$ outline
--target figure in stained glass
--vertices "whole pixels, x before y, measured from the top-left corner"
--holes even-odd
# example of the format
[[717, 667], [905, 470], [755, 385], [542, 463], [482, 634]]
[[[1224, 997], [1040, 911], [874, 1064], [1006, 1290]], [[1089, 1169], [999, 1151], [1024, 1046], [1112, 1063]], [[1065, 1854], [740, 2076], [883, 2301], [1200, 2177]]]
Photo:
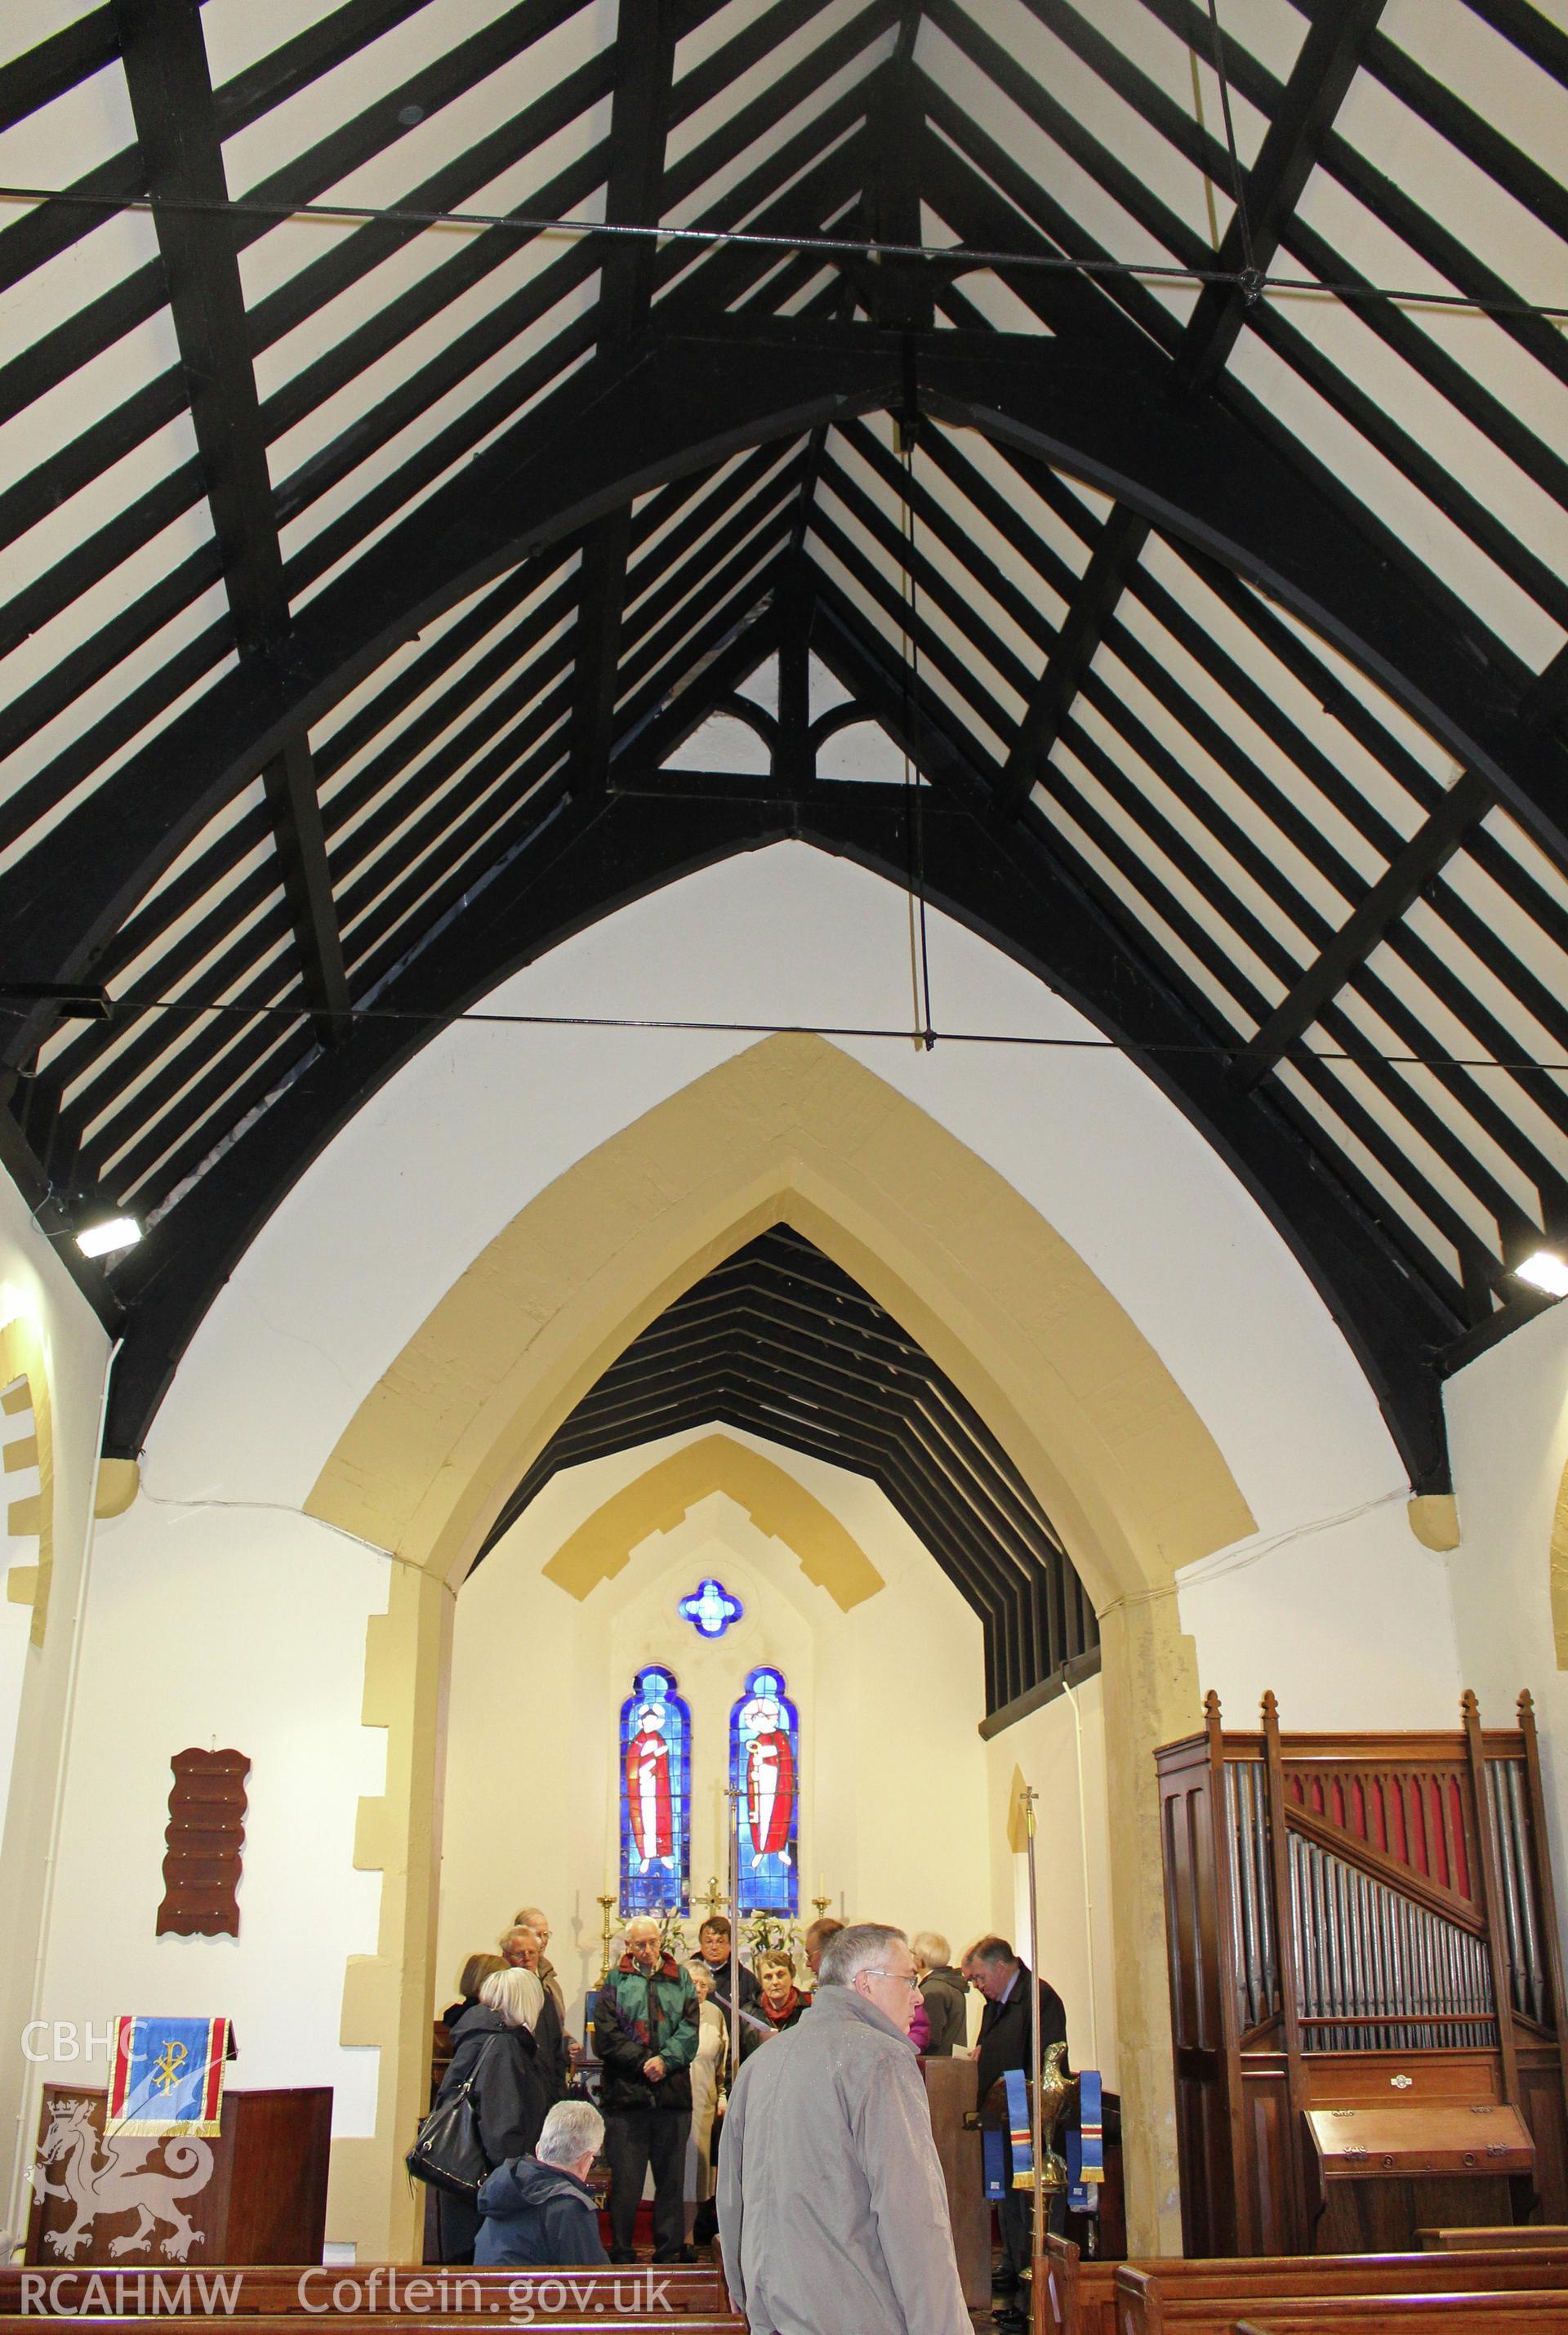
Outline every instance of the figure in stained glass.
[[621, 1708], [621, 1736], [623, 1750], [620, 1913], [624, 1915], [670, 1909], [688, 1911], [691, 1713], [677, 1691], [673, 1671], [651, 1665], [635, 1673], [632, 1694]]
[[766, 1910], [793, 1916], [799, 1910], [798, 1840], [799, 1766], [799, 1724], [796, 1708], [787, 1697], [782, 1671], [766, 1667], [754, 1670], [745, 1678], [743, 1696], [731, 1713], [731, 1779], [738, 1795], [740, 1911], [744, 1914]]

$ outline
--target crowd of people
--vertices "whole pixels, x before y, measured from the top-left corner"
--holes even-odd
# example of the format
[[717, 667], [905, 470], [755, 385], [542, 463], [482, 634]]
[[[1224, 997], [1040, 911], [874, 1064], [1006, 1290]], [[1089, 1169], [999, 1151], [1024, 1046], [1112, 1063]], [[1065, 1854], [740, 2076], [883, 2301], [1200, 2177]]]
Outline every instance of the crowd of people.
[[[470, 1956], [445, 2020], [454, 2047], [440, 2099], [467, 2086], [491, 2172], [475, 2200], [440, 2195], [442, 2260], [508, 2264], [634, 2262], [636, 2212], [651, 2172], [655, 2262], [693, 2262], [697, 2245], [722, 2233], [727, 2274], [754, 2328], [791, 2335], [779, 2282], [787, 2256], [799, 2325], [809, 2327], [809, 2272], [789, 2242], [792, 2213], [831, 2233], [848, 2211], [865, 2217], [867, 2184], [886, 2226], [841, 2232], [822, 2248], [822, 2278], [865, 2280], [871, 2255], [881, 2267], [866, 2331], [966, 2329], [945, 2211], [917, 2059], [968, 2050], [968, 1992], [981, 1996], [976, 2096], [982, 2101], [999, 2076], [1029, 2061], [1031, 1974], [1003, 1938], [982, 1937], [954, 1963], [942, 1934], [819, 1919], [804, 1934], [808, 1983], [787, 1952], [760, 1952], [750, 1965], [735, 1956], [729, 1918], [710, 1914], [689, 1962], [668, 1952], [657, 1920], [634, 1916], [593, 2001], [592, 2048], [598, 2069], [598, 2105], [579, 2093], [578, 2049], [566, 2035], [564, 1991], [547, 1953], [551, 1928], [541, 1908], [522, 1907], [491, 1954]], [[999, 2315], [1004, 2331], [1023, 2322], [1018, 2292], [1031, 2251], [1025, 2195], [1011, 2192], [1000, 2213], [1005, 2266]], [[1065, 2010], [1054, 1989], [1038, 1981], [1041, 2046], [1066, 2039]], [[609, 2167], [610, 2250], [602, 2245], [590, 2171], [601, 2154]], [[697, 2216], [687, 2236], [687, 2146], [693, 2148]], [[731, 2065], [731, 1991], [740, 2048]], [[850, 2158], [861, 2164], [861, 2184], [847, 2180]]]

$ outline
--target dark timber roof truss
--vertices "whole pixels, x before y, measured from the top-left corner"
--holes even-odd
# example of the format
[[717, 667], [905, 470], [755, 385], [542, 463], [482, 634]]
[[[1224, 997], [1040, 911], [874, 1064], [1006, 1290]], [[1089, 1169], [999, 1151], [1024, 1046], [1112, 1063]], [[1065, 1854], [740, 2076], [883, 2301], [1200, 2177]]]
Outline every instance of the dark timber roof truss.
[[480, 1562], [558, 1470], [720, 1420], [876, 1481], [982, 1623], [988, 1716], [1066, 1671], [1076, 1680], [1099, 1665], [1097, 1616], [1050, 1524], [978, 1414], [899, 1323], [807, 1239], [781, 1226], [746, 1245], [687, 1291], [627, 1347], [545, 1447], [491, 1529]]
[[[434, 1028], [562, 936], [691, 869], [787, 835], [907, 880], [910, 792], [887, 780], [831, 780], [818, 758], [836, 723], [874, 719], [920, 769], [925, 895], [1035, 970], [1137, 1059], [1245, 1181], [1342, 1324], [1418, 1487], [1446, 1483], [1441, 1377], [1534, 1310], [1508, 1276], [1524, 1252], [1568, 1233], [1568, 31], [1530, 0], [37, 0], [7, 20], [32, 44], [0, 64], [0, 183], [60, 196], [0, 205], [0, 1001], [8, 1000], [0, 1153], [61, 1243], [88, 1211], [134, 1211], [148, 1235], [111, 1272], [73, 1268], [124, 1333], [108, 1448], [134, 1451], [212, 1294], [301, 1169]], [[738, 707], [767, 750], [739, 771], [692, 770], [687, 743]], [[546, 230], [578, 218], [776, 237], [696, 243]], [[830, 237], [962, 250], [949, 260], [803, 248]], [[807, 707], [807, 654], [845, 694], [825, 725]], [[777, 655], [777, 709], [737, 693]]]

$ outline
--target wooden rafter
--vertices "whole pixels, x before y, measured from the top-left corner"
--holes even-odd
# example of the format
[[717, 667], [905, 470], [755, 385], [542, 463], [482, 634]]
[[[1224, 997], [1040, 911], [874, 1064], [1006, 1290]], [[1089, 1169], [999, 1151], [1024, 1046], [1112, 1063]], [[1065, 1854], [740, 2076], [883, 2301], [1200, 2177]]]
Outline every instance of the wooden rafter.
[[[1128, 979], [1151, 1069], [1272, 1213], [1356, 1343], [1418, 1479], [1441, 1478], [1434, 1374], [1529, 1314], [1495, 1298], [1519, 1243], [1568, 1221], [1568, 1101], [1529, 1056], [1568, 1044], [1568, 1012], [1551, 974], [1564, 818], [1562, 656], [1537, 675], [1437, 542], [1388, 514], [1418, 504], [1541, 619], [1568, 632], [1568, 577], [1486, 468], [1456, 463], [1386, 381], [1408, 378], [1549, 512], [1568, 506], [1568, 461], [1480, 343], [1493, 333], [1553, 391], [1568, 383], [1563, 335], [1505, 282], [1509, 262], [1336, 115], [1355, 69], [1547, 236], [1568, 241], [1568, 196], [1494, 109], [1378, 27], [1375, 0], [1308, 6], [1296, 68], [1276, 79], [1233, 21], [1224, 53], [1235, 100], [1269, 124], [1246, 186], [1252, 253], [1346, 286], [1360, 332], [1331, 338], [1304, 310], [1211, 286], [1185, 326], [1089, 232], [1079, 184], [1182, 265], [1213, 262], [1176, 179], [1229, 180], [1224, 144], [1086, 0], [1031, 0], [1015, 43], [972, 0], [626, 7], [618, 41], [579, 0], [513, 0], [460, 32], [411, 0], [334, 4], [214, 92], [194, 5], [112, 0], [0, 69], [0, 126], [73, 98], [124, 56], [140, 143], [60, 170], [82, 195], [222, 194], [224, 142], [244, 139], [262, 205], [314, 202], [373, 173], [398, 213], [323, 233], [303, 266], [276, 266], [266, 216], [159, 217], [160, 254], [102, 269], [94, 209], [44, 201], [0, 230], [0, 284], [43, 293], [63, 261], [91, 287], [0, 359], [0, 425], [54, 400], [75, 433], [0, 487], [0, 547], [22, 547], [0, 638], [21, 676], [0, 706], [2, 908], [16, 972], [169, 994], [197, 980], [250, 1014], [14, 1024], [5, 1155], [51, 1222], [50, 1183], [172, 1213], [111, 1277], [131, 1303], [116, 1431], [133, 1432], [221, 1272], [295, 1173], [406, 1051], [345, 1015], [346, 984], [428, 1008], [498, 978], [521, 930], [533, 945], [709, 858], [789, 832], [902, 880], [903, 821], [883, 790], [818, 783], [800, 718], [808, 646], [832, 641], [873, 719], [906, 719], [913, 685], [887, 642], [915, 643], [933, 896], [1099, 1012]], [[986, 292], [949, 267], [824, 266], [811, 250], [550, 241], [512, 219], [422, 246], [424, 212], [513, 200], [528, 218], [587, 210], [605, 186], [611, 218], [917, 238], [923, 197], [963, 240], [1093, 272], [997, 266], [1040, 334], [992, 334]], [[661, 770], [672, 746], [776, 649], [784, 717], [767, 780]], [[1339, 247], [1352, 208], [1490, 317], [1466, 340], [1383, 298]], [[1245, 320], [1259, 349], [1395, 487], [1376, 509], [1224, 361]], [[1568, 43], [1526, 0], [1462, 0], [1524, 77], [1568, 86]], [[1205, 55], [1214, 34], [1205, 0], [1143, 0], [1153, 24]], [[1390, 709], [1345, 681], [1337, 648], [1461, 764], [1452, 789]], [[922, 448], [912, 480], [869, 416], [915, 403]], [[293, 146], [294, 101], [335, 73], [335, 102]], [[1050, 802], [1000, 824], [988, 786], [1022, 806], [1050, 757]], [[1178, 1072], [1152, 1034], [1185, 1027], [1206, 1056]], [[1078, 97], [1031, 54], [1035, 34], [1070, 53]], [[301, 962], [303, 1005], [262, 1014]], [[1025, 880], [1055, 902], [1060, 935], [1032, 917]], [[1112, 495], [1103, 527], [1070, 478]], [[1090, 87], [1137, 123], [1117, 140]], [[342, 920], [341, 988], [320, 946]], [[1300, 205], [1313, 164], [1333, 200]], [[1246, 266], [1236, 219], [1216, 257]]]
[[[1260, 274], [1271, 266], [1329, 130], [1344, 102], [1385, 0], [1332, 0], [1316, 12], [1241, 194], [1242, 208], [1231, 218], [1215, 261], [1219, 269], [1238, 274], [1247, 266]], [[1002, 780], [1004, 807], [1020, 811], [1044, 773], [1052, 748], [1151, 530], [1148, 518], [1124, 504], [1114, 505], [1018, 729]], [[1178, 402], [1205, 394], [1223, 370], [1258, 295], [1229, 283], [1204, 285], [1175, 350], [1166, 394]]]
[[[198, 16], [185, 0], [112, 0], [114, 18], [149, 191], [162, 207], [154, 213], [168, 294], [237, 649], [242, 659], [278, 654], [288, 641], [290, 613], [234, 237], [222, 208], [227, 198], [218, 117]], [[336, 1044], [345, 1032], [349, 996], [307, 734], [297, 727], [286, 732], [262, 771], [291, 916], [302, 985], [320, 1042]]]

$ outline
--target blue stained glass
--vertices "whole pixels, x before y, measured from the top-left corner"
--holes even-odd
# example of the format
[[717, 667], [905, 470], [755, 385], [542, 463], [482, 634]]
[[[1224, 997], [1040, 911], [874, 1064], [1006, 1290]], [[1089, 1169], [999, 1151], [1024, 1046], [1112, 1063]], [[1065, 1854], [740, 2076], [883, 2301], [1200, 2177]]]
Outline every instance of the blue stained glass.
[[691, 1623], [705, 1639], [721, 1639], [729, 1627], [743, 1617], [743, 1603], [711, 1577], [702, 1580], [697, 1590], [679, 1602], [678, 1610], [681, 1617]]
[[783, 1672], [764, 1665], [746, 1674], [741, 1699], [732, 1708], [731, 1721], [731, 1783], [737, 1795], [739, 1902], [741, 1915], [766, 1911], [793, 1918], [799, 1911], [798, 1828], [800, 1769], [798, 1711], [786, 1694]]
[[673, 1909], [684, 1914], [690, 1911], [690, 1817], [691, 1718], [688, 1707], [676, 1691], [676, 1674], [666, 1666], [650, 1665], [637, 1671], [620, 1714], [621, 1801], [620, 1912], [623, 1916]]

